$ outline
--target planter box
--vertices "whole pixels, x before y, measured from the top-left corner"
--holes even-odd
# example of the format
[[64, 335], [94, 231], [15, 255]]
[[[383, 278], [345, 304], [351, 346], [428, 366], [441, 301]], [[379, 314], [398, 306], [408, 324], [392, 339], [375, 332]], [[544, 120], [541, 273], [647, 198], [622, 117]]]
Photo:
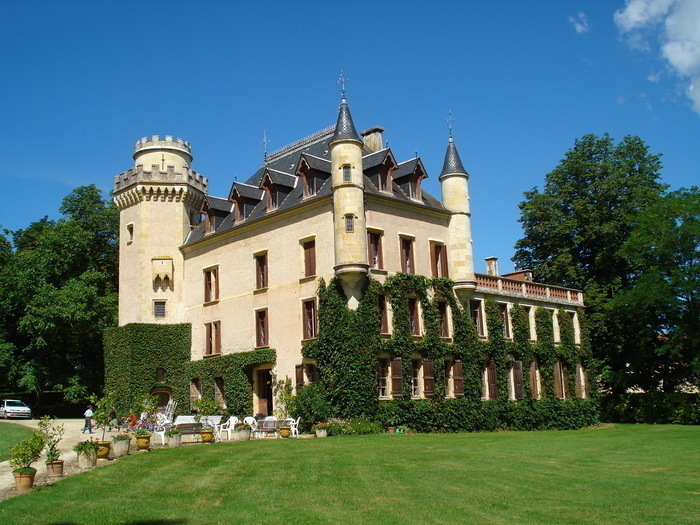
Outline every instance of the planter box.
[[79, 468], [91, 468], [95, 466], [97, 461], [97, 451], [88, 451], [86, 452], [78, 453], [78, 464]]
[[316, 429], [315, 432], [317, 438], [323, 438], [327, 437], [327, 430], [325, 429]]
[[112, 450], [114, 457], [122, 457], [128, 455], [129, 450], [130, 446], [131, 440], [121, 440], [117, 441], [112, 441]]
[[180, 447], [182, 442], [182, 434], [173, 434], [175, 435], [168, 436], [167, 439], [167, 444], [169, 448], [173, 448]]

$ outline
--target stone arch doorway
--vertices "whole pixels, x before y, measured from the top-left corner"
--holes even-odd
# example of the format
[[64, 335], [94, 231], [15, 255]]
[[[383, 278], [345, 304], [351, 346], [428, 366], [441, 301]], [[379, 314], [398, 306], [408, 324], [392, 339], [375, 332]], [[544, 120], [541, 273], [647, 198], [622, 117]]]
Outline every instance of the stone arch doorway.
[[158, 398], [158, 405], [159, 409], [166, 407], [169, 402], [171, 401], [172, 397], [172, 392], [170, 388], [166, 387], [157, 387], [152, 389], [150, 393]]

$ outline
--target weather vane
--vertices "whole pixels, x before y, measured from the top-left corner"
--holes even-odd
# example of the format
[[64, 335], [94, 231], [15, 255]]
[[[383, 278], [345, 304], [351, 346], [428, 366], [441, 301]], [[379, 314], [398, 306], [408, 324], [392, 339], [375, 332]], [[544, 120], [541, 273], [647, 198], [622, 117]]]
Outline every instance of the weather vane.
[[452, 135], [452, 123], [453, 123], [455, 119], [453, 118], [451, 112], [451, 108], [448, 112], [448, 118], [447, 118], [444, 120], [448, 123], [449, 129], [449, 136], [451, 139]]
[[350, 80], [344, 76], [344, 71], [342, 70], [339, 78], [337, 82], [341, 85], [341, 92], [342, 98], [345, 98], [345, 84]]
[[267, 161], [267, 147], [269, 143], [269, 142], [266, 137], [266, 130], [264, 130], [264, 137], [262, 141], [260, 142], [263, 144], [264, 150], [264, 162], [266, 165]]

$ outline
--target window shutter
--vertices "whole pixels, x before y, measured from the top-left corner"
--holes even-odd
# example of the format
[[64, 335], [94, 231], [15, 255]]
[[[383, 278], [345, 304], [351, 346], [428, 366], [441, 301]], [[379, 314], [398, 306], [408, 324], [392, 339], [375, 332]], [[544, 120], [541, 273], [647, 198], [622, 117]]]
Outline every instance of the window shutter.
[[447, 251], [447, 247], [444, 245], [440, 245], [441, 257], [440, 256], [441, 268], [441, 277], [448, 277], [448, 272]]
[[305, 259], [305, 276], [311, 276], [315, 275], [316, 271], [315, 266], [315, 240], [306, 242], [304, 245]]
[[296, 386], [300, 386], [304, 384], [304, 366], [302, 365], [296, 365], [295, 368], [296, 382]]
[[395, 398], [399, 398], [403, 397], [402, 370], [402, 360], [399, 356], [391, 361], [390, 367], [391, 369], [391, 378], [392, 396]]
[[459, 398], [464, 397], [463, 376], [463, 365], [460, 360], [456, 360], [453, 365], [453, 386], [454, 394], [455, 398]]
[[440, 245], [433, 243], [432, 242], [430, 248], [431, 262], [432, 276], [435, 278], [439, 277], [438, 268], [439, 255]]
[[530, 385], [532, 397], [534, 399], [539, 399], [539, 387], [537, 379], [537, 362], [532, 360], [530, 367]]
[[523, 379], [523, 366], [521, 360], [517, 360], [513, 362], [513, 372], [515, 399], [520, 400], [525, 398], [524, 384]]
[[489, 399], [498, 399], [497, 379], [497, 375], [496, 364], [494, 360], [490, 360], [488, 367], [488, 375]]
[[569, 374], [568, 370], [565, 365], [560, 363], [562, 374], [562, 398], [567, 398], [569, 393], [568, 391], [569, 379]]
[[562, 383], [561, 372], [561, 364], [558, 360], [554, 365], [554, 379], [555, 393], [558, 398], [563, 399]]
[[425, 359], [427, 360], [423, 360], [423, 368], [424, 390], [424, 396], [427, 398], [434, 398], [434, 387], [433, 364], [433, 360], [429, 360]]
[[214, 299], [217, 300], [219, 299], [219, 270], [217, 267], [214, 271], [214, 276], [215, 280], [214, 285]]

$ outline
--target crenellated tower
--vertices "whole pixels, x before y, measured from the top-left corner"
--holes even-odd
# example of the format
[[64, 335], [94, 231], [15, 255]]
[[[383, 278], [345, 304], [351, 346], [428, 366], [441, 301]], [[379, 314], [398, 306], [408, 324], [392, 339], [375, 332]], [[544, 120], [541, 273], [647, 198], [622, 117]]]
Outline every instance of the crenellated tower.
[[364, 283], [368, 272], [367, 238], [364, 202], [364, 180], [362, 158], [362, 150], [363, 142], [356, 132], [346, 99], [343, 92], [335, 132], [329, 145], [331, 161], [334, 221], [335, 260], [334, 273], [341, 280], [350, 308], [356, 308], [362, 296]]
[[183, 257], [179, 249], [189, 233], [192, 226], [199, 222], [199, 212], [204, 196], [207, 192], [207, 179], [189, 168], [193, 159], [189, 143], [179, 138], [155, 136], [136, 141], [134, 156], [135, 166], [114, 178], [113, 199], [120, 212], [119, 289], [119, 324], [164, 322], [169, 323], [184, 322], [185, 316]]
[[463, 302], [476, 287], [476, 279], [474, 273], [474, 268], [468, 183], [469, 176], [462, 163], [450, 132], [443, 168], [439, 177], [442, 193], [442, 203], [451, 213], [449, 224], [449, 273], [454, 282], [455, 291]]

